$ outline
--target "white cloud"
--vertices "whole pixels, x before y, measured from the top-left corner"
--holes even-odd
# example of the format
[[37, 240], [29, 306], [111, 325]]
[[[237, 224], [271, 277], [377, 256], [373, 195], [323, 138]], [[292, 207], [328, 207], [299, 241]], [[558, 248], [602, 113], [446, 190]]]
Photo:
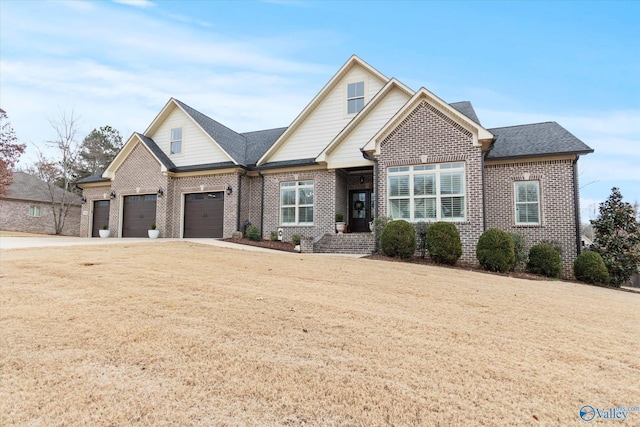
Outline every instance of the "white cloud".
[[156, 6], [154, 3], [148, 0], [113, 0], [113, 2], [120, 4], [141, 8], [148, 8]]

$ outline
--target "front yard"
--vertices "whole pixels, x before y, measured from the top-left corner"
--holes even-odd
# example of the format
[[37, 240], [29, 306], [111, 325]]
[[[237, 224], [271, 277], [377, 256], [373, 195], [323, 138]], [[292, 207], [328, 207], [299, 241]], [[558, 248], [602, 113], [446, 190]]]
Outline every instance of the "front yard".
[[[558, 281], [534, 281], [432, 266], [327, 256], [239, 251], [185, 242], [168, 242], [1, 251], [0, 265], [0, 425], [54, 426], [59, 425], [435, 425], [584, 425], [578, 414], [583, 404], [605, 408], [640, 405], [640, 295]], [[640, 424], [640, 413], [628, 413], [627, 424]]]

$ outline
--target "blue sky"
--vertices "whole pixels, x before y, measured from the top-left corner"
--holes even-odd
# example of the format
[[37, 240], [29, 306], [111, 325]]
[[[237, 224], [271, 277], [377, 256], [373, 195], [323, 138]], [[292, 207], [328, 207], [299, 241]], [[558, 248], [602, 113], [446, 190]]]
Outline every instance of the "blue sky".
[[287, 126], [340, 67], [354, 53], [389, 77], [395, 77], [415, 90], [424, 86], [448, 102], [471, 100], [485, 128], [555, 120], [596, 150], [579, 161], [583, 221], [593, 217], [596, 204], [607, 197], [612, 186], [619, 186], [627, 202], [640, 201], [640, 24], [640, 1], [543, 2], [305, 2], [292, 0], [254, 2], [156, 1], [0, 1], [0, 105], [6, 111], [19, 139], [31, 145], [21, 164], [33, 161], [36, 147], [54, 136], [49, 121], [73, 110], [80, 118], [81, 138], [94, 128], [108, 124], [120, 130], [125, 139], [134, 131], [144, 131], [169, 98], [173, 96], [239, 132]]

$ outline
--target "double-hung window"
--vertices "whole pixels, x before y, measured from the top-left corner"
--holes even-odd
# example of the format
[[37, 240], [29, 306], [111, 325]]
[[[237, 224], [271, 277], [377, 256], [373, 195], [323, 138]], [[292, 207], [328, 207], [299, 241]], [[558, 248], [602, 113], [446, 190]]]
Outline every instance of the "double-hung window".
[[364, 105], [364, 82], [357, 82], [355, 83], [349, 83], [347, 86], [347, 114], [355, 114], [359, 112], [363, 109]]
[[538, 181], [524, 181], [515, 183], [515, 205], [516, 225], [540, 225], [540, 199], [539, 191], [540, 189]]
[[392, 167], [388, 168], [388, 191], [389, 215], [395, 219], [404, 219], [412, 222], [423, 221], [465, 221], [465, 166], [463, 162], [451, 163]]
[[41, 208], [37, 206], [30, 206], [28, 216], [33, 217], [40, 217], [41, 215]]
[[171, 154], [180, 154], [182, 151], [182, 128], [173, 128], [175, 129], [171, 129], [171, 145], [170, 150]]
[[313, 225], [314, 201], [314, 181], [297, 181], [295, 182], [284, 182], [280, 184], [280, 223], [283, 225]]

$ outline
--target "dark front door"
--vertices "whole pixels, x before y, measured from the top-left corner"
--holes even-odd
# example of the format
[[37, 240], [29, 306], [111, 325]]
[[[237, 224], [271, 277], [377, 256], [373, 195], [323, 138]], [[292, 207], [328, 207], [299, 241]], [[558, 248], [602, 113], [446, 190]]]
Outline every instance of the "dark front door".
[[99, 200], [94, 202], [93, 217], [92, 233], [92, 237], [99, 237], [99, 230], [102, 229], [103, 225], [109, 225], [109, 218], [110, 200]]
[[124, 197], [123, 220], [122, 237], [147, 237], [151, 224], [156, 222], [156, 203], [157, 197], [154, 193], [153, 195], [137, 195]]
[[372, 219], [372, 190], [355, 190], [349, 192], [349, 219], [348, 223], [350, 232], [370, 232], [369, 223]]
[[209, 193], [197, 193], [185, 195], [184, 215], [184, 230], [183, 237], [188, 238], [223, 238], [224, 203], [224, 192], [211, 192]]

